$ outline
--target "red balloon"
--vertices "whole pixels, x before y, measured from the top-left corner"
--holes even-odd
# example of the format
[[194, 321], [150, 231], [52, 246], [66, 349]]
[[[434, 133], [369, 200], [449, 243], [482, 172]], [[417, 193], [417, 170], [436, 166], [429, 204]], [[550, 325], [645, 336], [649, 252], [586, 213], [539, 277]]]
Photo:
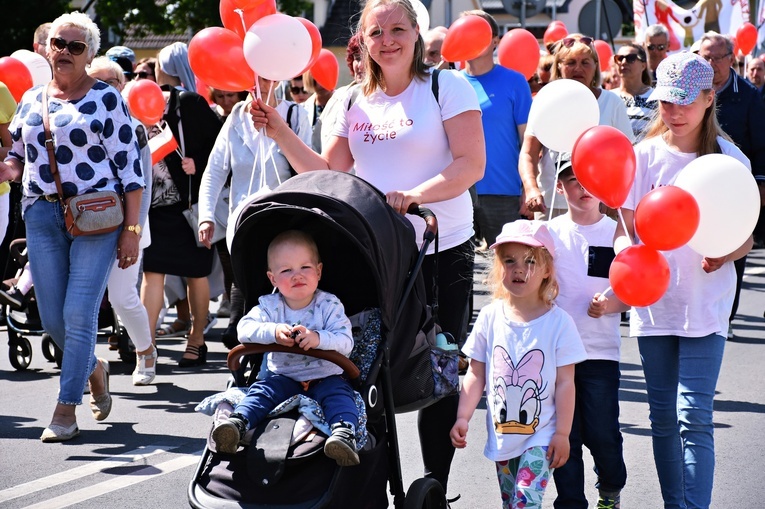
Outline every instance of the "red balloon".
[[165, 105], [165, 100], [162, 91], [157, 83], [148, 79], [135, 82], [128, 91], [128, 105], [133, 116], [146, 125], [154, 125], [159, 123], [163, 116]]
[[590, 128], [578, 138], [573, 147], [571, 160], [573, 170], [580, 184], [590, 193], [611, 208], [621, 207], [628, 195], [634, 181], [636, 169], [636, 163], [635, 154], [630, 140], [620, 131], [614, 127], [601, 125]]
[[593, 44], [598, 55], [600, 69], [602, 73], [610, 69], [613, 57], [613, 52], [611, 47], [606, 41], [600, 40], [595, 40]]
[[733, 55], [738, 57], [741, 53], [742, 54], [739, 46], [738, 43], [736, 36], [732, 35], [729, 35], [729, 39], [730, 38], [733, 45]]
[[538, 42], [535, 36], [530, 32], [521, 28], [517, 28], [509, 31], [504, 35], [500, 41], [498, 48], [498, 60], [500, 64], [505, 67], [516, 71], [524, 75], [527, 81], [533, 76], [537, 69], [540, 55]]
[[295, 18], [300, 21], [305, 27], [307, 29], [312, 41], [312, 51], [310, 59], [305, 69], [299, 74], [301, 75], [306, 71], [311, 68], [316, 61], [322, 48], [322, 40], [321, 35], [317, 27], [310, 21], [301, 17]]
[[757, 29], [754, 25], [749, 22], [744, 22], [738, 29], [736, 33], [736, 40], [741, 51], [745, 54], [749, 54], [756, 46], [758, 34]]
[[194, 73], [209, 86], [222, 90], [235, 92], [245, 90], [249, 90], [254, 86], [255, 80], [254, 73], [245, 61], [242, 43], [242, 39], [232, 31], [221, 27], [208, 27], [197, 33], [190, 42], [188, 49], [189, 62]]
[[265, 0], [231, 0], [232, 2], [238, 9], [245, 10], [255, 7], [261, 4]]
[[675, 186], [663, 186], [654, 189], [645, 195], [640, 201], [635, 211], [635, 228], [638, 236], [644, 244], [654, 249], [662, 251], [673, 250], [685, 245], [695, 234], [700, 220], [700, 211], [696, 200], [688, 191]]
[[543, 37], [543, 41], [545, 46], [555, 43], [564, 38], [568, 35], [568, 31], [565, 25], [561, 22], [554, 21], [548, 25]]
[[310, 70], [315, 81], [328, 90], [334, 90], [337, 84], [339, 73], [339, 65], [336, 57], [329, 49], [321, 49], [320, 53]]
[[248, 29], [258, 20], [263, 17], [276, 13], [276, 7], [275, 0], [263, 0], [252, 7], [242, 11], [240, 17], [240, 13], [236, 12], [237, 7], [234, 0], [221, 0], [219, 10], [222, 22], [224, 27], [236, 33], [243, 40]]
[[459, 18], [450, 26], [444, 39], [441, 52], [443, 57], [446, 61], [453, 62], [465, 60], [471, 60], [477, 57], [487, 49], [492, 41], [492, 32], [491, 27], [485, 19], [475, 15], [468, 15]]
[[0, 79], [8, 88], [15, 101], [18, 103], [25, 92], [34, 86], [32, 76], [26, 65], [17, 59], [10, 57], [2, 57], [0, 60]]
[[670, 278], [670, 270], [667, 262], [663, 255], [656, 250], [644, 245], [635, 245], [625, 249], [616, 256], [611, 265], [609, 273], [609, 280], [615, 295], [625, 304], [636, 307], [644, 307], [652, 305], [664, 295], [669, 286]]

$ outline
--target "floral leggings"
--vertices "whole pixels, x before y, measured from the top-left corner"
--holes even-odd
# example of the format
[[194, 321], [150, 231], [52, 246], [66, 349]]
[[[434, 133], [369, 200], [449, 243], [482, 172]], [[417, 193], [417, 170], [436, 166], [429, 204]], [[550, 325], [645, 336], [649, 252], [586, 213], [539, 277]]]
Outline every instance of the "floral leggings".
[[552, 473], [549, 463], [546, 457], [547, 448], [538, 446], [526, 450], [519, 457], [508, 460], [496, 462], [496, 469], [501, 492], [503, 509], [523, 509], [535, 508], [542, 509], [542, 499]]

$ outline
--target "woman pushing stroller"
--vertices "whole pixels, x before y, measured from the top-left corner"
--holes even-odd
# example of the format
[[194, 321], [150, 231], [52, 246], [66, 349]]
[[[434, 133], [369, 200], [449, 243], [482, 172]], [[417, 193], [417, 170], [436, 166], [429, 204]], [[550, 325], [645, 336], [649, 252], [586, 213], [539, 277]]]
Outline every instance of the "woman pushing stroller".
[[[295, 230], [288, 230], [277, 236], [270, 244], [267, 251], [268, 277], [278, 292], [260, 297], [259, 304], [243, 317], [237, 327], [239, 341], [266, 344], [275, 343], [286, 346], [297, 346], [305, 350], [317, 348], [336, 351], [347, 356], [353, 349], [351, 324], [338, 297], [318, 289], [322, 269], [317, 246], [308, 234]], [[272, 352], [268, 356], [268, 376], [252, 385], [245, 398], [228, 418], [216, 424], [211, 436], [219, 452], [234, 453], [247, 430], [256, 426], [278, 405], [294, 395], [303, 394], [318, 402], [331, 429], [331, 435], [325, 443], [324, 452], [341, 466], [359, 465], [354, 434], [359, 421], [352, 386], [342, 375], [342, 369], [328, 361], [296, 354]]]

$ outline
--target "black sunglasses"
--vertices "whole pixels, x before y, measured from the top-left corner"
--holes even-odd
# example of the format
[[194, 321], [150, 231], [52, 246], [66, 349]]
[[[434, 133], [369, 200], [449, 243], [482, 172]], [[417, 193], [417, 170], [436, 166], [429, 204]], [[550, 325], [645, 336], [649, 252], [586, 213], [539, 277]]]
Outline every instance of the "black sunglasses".
[[585, 45], [589, 46], [593, 43], [593, 39], [589, 37], [584, 36], [577, 38], [570, 38], [568, 37], [561, 40], [562, 45], [570, 49], [576, 42], [580, 42]]
[[154, 74], [141, 71], [134, 74], [136, 75], [138, 79], [146, 79], [151, 76], [154, 76]]
[[292, 86], [291, 88], [290, 86], [290, 90], [293, 95], [301, 94], [305, 94], [310, 93], [301, 87], [296, 87]]
[[646, 48], [650, 51], [663, 51], [667, 48], [665, 44], [661, 44], [653, 45], [655, 44], [650, 44]]
[[71, 41], [67, 42], [65, 39], [58, 37], [50, 38], [50, 44], [53, 49], [61, 53], [64, 49], [68, 49], [71, 54], [75, 56], [81, 55], [87, 47], [87, 43], [80, 41]]
[[642, 62], [642, 58], [638, 54], [634, 54], [620, 55], [618, 54], [613, 57], [615, 62], [620, 65], [625, 60], [628, 64], [632, 64], [638, 61]]

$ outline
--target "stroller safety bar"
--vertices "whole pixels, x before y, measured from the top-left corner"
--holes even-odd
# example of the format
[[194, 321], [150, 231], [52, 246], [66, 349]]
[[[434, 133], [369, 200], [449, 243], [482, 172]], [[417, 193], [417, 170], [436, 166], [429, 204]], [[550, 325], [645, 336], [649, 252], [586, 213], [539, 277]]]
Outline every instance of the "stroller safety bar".
[[309, 356], [332, 362], [342, 368], [350, 380], [356, 380], [360, 375], [358, 367], [349, 359], [336, 351], [332, 351], [316, 349], [304, 350], [298, 347], [288, 347], [277, 344], [241, 344], [232, 349], [228, 354], [227, 363], [229, 368], [232, 372], [240, 369], [242, 356], [273, 352], [288, 353]]

